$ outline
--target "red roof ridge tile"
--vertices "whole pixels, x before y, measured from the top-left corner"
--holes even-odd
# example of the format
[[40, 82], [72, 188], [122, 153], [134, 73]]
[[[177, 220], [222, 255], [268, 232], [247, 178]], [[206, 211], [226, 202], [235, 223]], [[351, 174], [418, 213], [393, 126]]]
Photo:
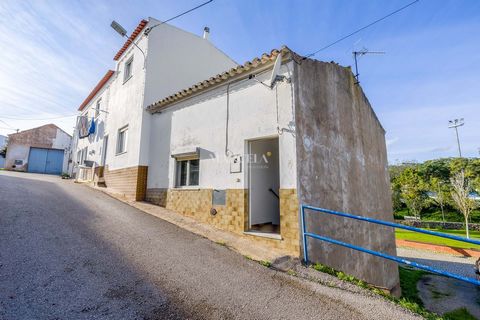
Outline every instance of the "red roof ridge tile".
[[116, 61], [118, 60], [130, 45], [145, 27], [147, 25], [148, 21], [144, 19], [142, 19], [138, 25], [127, 40], [126, 41], [122, 47], [116, 54], [113, 60]]

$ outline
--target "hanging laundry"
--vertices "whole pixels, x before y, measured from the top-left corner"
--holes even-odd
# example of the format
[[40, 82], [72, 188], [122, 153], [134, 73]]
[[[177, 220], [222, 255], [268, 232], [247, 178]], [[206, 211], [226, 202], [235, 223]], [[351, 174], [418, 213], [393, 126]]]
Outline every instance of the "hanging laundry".
[[92, 134], [96, 134], [95, 133], [96, 126], [94, 117], [92, 117], [89, 128], [88, 133], [88, 135]]
[[84, 138], [88, 136], [89, 134], [89, 122], [88, 117], [84, 116], [80, 116], [78, 119], [78, 126], [79, 134], [79, 138]]

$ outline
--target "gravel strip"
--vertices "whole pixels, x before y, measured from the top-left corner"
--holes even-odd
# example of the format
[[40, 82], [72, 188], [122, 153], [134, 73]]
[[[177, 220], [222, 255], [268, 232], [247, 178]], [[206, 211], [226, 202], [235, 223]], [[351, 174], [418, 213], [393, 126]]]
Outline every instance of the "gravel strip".
[[454, 273], [469, 277], [476, 278], [474, 267], [476, 259], [472, 257], [463, 257], [417, 249], [409, 248], [397, 248], [397, 255], [406, 259], [412, 260], [416, 262]]

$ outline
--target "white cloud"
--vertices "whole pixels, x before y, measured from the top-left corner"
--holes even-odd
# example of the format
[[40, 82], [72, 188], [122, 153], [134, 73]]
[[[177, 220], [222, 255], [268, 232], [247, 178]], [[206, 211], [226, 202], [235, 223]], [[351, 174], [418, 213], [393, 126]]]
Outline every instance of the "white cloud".
[[[14, 128], [25, 129], [51, 122], [55, 123], [68, 132], [72, 132], [75, 117], [70, 117], [75, 113], [78, 106], [107, 68], [112, 67], [112, 53], [118, 45], [110, 33], [107, 22], [111, 18], [97, 14], [89, 19], [84, 19], [96, 11], [94, 2], [75, 3], [69, 2], [36, 1], [32, 2], [22, 1], [1, 1], [0, 6], [0, 43], [2, 43], [2, 58], [0, 64], [0, 118]], [[64, 118], [33, 121], [29, 119], [57, 118], [61, 116], [71, 116]], [[12, 130], [0, 129], [0, 134], [9, 134]], [[107, 25], [100, 32], [97, 24]], [[1, 116], [19, 119], [6, 119]]]

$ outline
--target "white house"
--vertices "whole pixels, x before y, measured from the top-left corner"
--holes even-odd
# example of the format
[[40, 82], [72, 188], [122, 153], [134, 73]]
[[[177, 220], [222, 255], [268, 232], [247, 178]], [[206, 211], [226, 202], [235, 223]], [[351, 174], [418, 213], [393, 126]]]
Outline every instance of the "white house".
[[[149, 156], [151, 115], [145, 110], [146, 106], [161, 98], [231, 67], [237, 66], [235, 62], [214, 46], [208, 39], [208, 31], [201, 37], [161, 22], [152, 18], [142, 20], [129, 38], [115, 56], [115, 70], [108, 71], [79, 107], [80, 117], [88, 117], [89, 123], [93, 117], [96, 127], [94, 133], [82, 138], [76, 129], [74, 141], [76, 143], [74, 159], [77, 166], [83, 166], [87, 160], [89, 165], [94, 165], [99, 176], [103, 176], [106, 184], [115, 191], [133, 199], [143, 199], [145, 195], [145, 185]], [[90, 175], [77, 173], [78, 178], [96, 179]]]
[[[78, 174], [81, 179], [102, 181], [109, 188], [135, 200], [146, 200], [220, 228], [271, 246], [293, 256], [301, 256], [299, 209], [301, 203], [393, 221], [388, 174], [384, 130], [349, 68], [301, 57], [285, 46], [238, 66], [208, 41], [208, 37], [201, 38], [166, 24], [155, 27], [158, 21], [151, 19], [141, 23], [115, 58], [116, 70], [107, 73], [81, 106], [83, 132], [86, 138], [78, 139], [76, 158], [79, 165], [92, 164], [98, 168], [94, 176]], [[376, 285], [395, 291], [399, 284], [398, 269], [395, 263], [382, 261], [372, 255], [313, 240], [308, 247], [310, 259], [347, 272]], [[336, 239], [395, 255], [394, 231], [318, 214], [308, 214], [306, 220], [310, 230]], [[95, 132], [87, 136], [87, 128], [91, 122], [95, 123]], [[129, 44], [133, 40], [141, 49]]]

